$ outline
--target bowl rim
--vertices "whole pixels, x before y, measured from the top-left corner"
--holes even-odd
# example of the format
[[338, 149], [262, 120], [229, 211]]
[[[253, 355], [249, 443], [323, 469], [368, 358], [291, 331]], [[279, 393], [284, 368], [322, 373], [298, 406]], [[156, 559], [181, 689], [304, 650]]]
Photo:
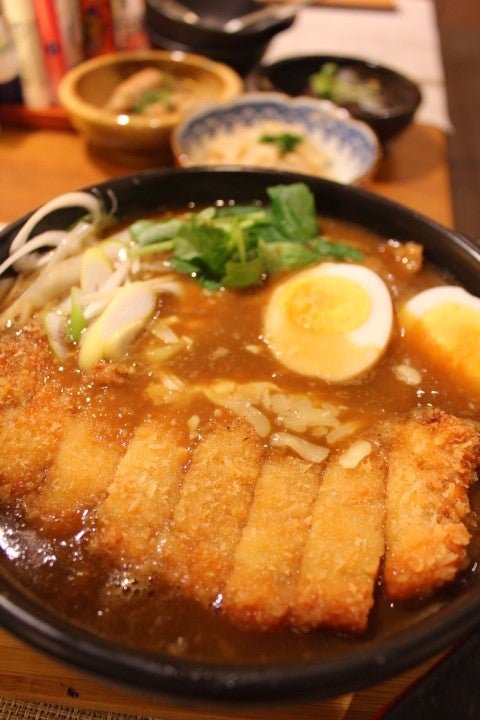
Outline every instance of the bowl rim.
[[[309, 53], [286, 56], [268, 63], [261, 63], [254, 73], [254, 82], [257, 87], [263, 78], [272, 84], [268, 75], [269, 71], [291, 66], [304, 61], [312, 61], [317, 60], [322, 63], [337, 62], [346, 65], [358, 66], [375, 71], [388, 76], [411, 90], [413, 99], [412, 103], [396, 111], [393, 110], [384, 115], [377, 115], [366, 110], [358, 111], [358, 117], [371, 118], [379, 122], [391, 120], [417, 110], [423, 98], [422, 92], [419, 84], [407, 75], [400, 71], [365, 57], [355, 56], [347, 56], [332, 54], [319, 54]], [[287, 92], [274, 85], [274, 91]]]
[[182, 136], [188, 129], [191, 123], [218, 111], [228, 111], [238, 106], [259, 105], [266, 103], [297, 107], [306, 107], [321, 113], [324, 117], [333, 119], [346, 124], [360, 132], [371, 143], [374, 156], [369, 167], [348, 184], [359, 185], [370, 179], [375, 172], [382, 158], [382, 149], [377, 135], [367, 123], [362, 120], [355, 118], [344, 108], [336, 105], [328, 100], [303, 96], [297, 96], [293, 97], [281, 92], [271, 92], [251, 91], [225, 102], [207, 102], [199, 105], [186, 114], [173, 130], [170, 139], [170, 144], [176, 164], [181, 167], [195, 167], [201, 164], [193, 162], [184, 147]]
[[[127, 63], [163, 62], [175, 65], [194, 68], [214, 75], [221, 81], [223, 88], [218, 97], [228, 100], [242, 93], [245, 83], [235, 70], [224, 63], [212, 60], [202, 55], [178, 50], [146, 49], [108, 53], [83, 61], [67, 72], [61, 80], [58, 90], [59, 100], [69, 114], [79, 116], [82, 120], [108, 128], [113, 126], [121, 130], [122, 124], [117, 121], [119, 115], [99, 107], [81, 98], [77, 91], [77, 84], [87, 74], [97, 69], [107, 66], [117, 66]], [[148, 118], [127, 113], [130, 121], [124, 126], [129, 129], [150, 130], [173, 127], [182, 119], [183, 113], [175, 111], [166, 113], [160, 117]]]
[[[295, 17], [278, 18], [268, 24], [264, 22], [256, 23], [240, 33], [228, 33], [220, 27], [210, 26], [202, 23], [200, 13], [200, 22], [191, 24], [175, 17], [156, 6], [155, 0], [149, 0], [146, 4], [146, 16], [147, 32], [151, 29], [159, 30], [156, 23], [167, 22], [169, 27], [167, 32], [182, 30], [188, 30], [192, 35], [192, 45], [200, 51], [213, 45], [227, 41], [238, 47], [250, 47], [258, 43], [267, 42], [275, 35], [291, 26], [295, 22]], [[167, 33], [166, 38], [174, 37]]]
[[[0, 620], [3, 626], [17, 636], [60, 660], [135, 690], [186, 703], [235, 706], [241, 704], [285, 702], [328, 697], [377, 683], [418, 663], [444, 649], [478, 624], [480, 597], [478, 583], [465, 588], [461, 595], [443, 608], [382, 640], [381, 647], [354, 648], [347, 656], [335, 659], [271, 665], [219, 665], [187, 661], [162, 655], [131, 650], [76, 627], [42, 606], [5, 573], [0, 573]], [[151, 196], [145, 191], [163, 183], [184, 183], [187, 177], [195, 188], [207, 188], [209, 194], [228, 193], [228, 182], [242, 179], [242, 194], [254, 192], [248, 181], [255, 178], [263, 189], [273, 182], [306, 181], [324, 202], [341, 201], [341, 207], [367, 214], [366, 227], [385, 222], [401, 237], [420, 236], [423, 245], [428, 234], [428, 245], [436, 250], [444, 243], [454, 267], [472, 265], [476, 289], [480, 290], [480, 249], [468, 238], [398, 203], [368, 191], [316, 177], [284, 172], [238, 167], [212, 167], [154, 170], [113, 179], [84, 188], [102, 198], [106, 206], [130, 198], [134, 191], [144, 201]], [[0, 243], [9, 241], [30, 214], [0, 230]], [[220, 189], [213, 188], [207, 181], [216, 178], [220, 183]]]

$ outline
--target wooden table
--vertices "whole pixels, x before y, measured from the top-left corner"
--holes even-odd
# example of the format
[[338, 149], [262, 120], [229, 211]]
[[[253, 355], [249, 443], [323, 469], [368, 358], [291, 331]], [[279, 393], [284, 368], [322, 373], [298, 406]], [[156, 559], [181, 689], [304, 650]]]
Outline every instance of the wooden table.
[[[34, 130], [28, 131], [4, 127], [0, 134], [0, 221], [11, 221], [58, 194], [130, 172], [131, 168], [109, 162], [88, 151], [80, 138], [68, 131]], [[415, 209], [446, 225], [451, 225], [452, 220], [445, 136], [439, 129], [412, 124], [404, 133], [388, 145], [375, 177], [366, 187]]]
[[[226, 720], [231, 717], [244, 719], [297, 718], [324, 720], [367, 720], [425, 670], [428, 664], [373, 688], [336, 699], [299, 706], [257, 711], [243, 710], [239, 713], [179, 709], [167, 702], [156, 702], [134, 696], [104, 685], [38, 654], [4, 632], [0, 631], [0, 697], [35, 700], [71, 706], [108, 711], [121, 711], [170, 720]], [[21, 130], [4, 127], [0, 135], [0, 221], [10, 221], [60, 193], [128, 173], [130, 169], [101, 160], [88, 151], [79, 137], [69, 131]], [[452, 225], [452, 217], [445, 135], [435, 128], [413, 125], [388, 146], [374, 179], [368, 183], [368, 188], [425, 214], [446, 225]]]

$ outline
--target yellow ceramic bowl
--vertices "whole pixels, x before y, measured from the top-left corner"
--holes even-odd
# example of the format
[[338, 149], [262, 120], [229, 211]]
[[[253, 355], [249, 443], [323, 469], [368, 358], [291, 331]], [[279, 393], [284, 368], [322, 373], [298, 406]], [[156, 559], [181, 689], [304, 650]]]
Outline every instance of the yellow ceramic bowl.
[[85, 136], [88, 143], [113, 160], [140, 167], [167, 165], [171, 158], [169, 141], [171, 132], [183, 117], [183, 112], [171, 111], [149, 116], [132, 113], [114, 113], [104, 108], [114, 89], [119, 83], [143, 68], [154, 67], [168, 73], [173, 84], [176, 80], [188, 85], [193, 106], [209, 100], [226, 101], [238, 96], [243, 90], [242, 79], [229, 67], [195, 54], [157, 50], [123, 52], [101, 56], [81, 63], [65, 75], [59, 87], [60, 101], [65, 108], [74, 127]]

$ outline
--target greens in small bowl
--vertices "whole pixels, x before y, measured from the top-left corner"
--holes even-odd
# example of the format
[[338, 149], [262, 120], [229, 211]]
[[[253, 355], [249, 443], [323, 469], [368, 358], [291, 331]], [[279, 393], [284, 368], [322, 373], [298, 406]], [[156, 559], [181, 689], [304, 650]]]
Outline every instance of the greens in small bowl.
[[331, 101], [340, 107], [347, 109], [351, 116], [368, 124], [382, 141], [392, 138], [404, 129], [412, 120], [421, 102], [421, 93], [417, 84], [397, 71], [364, 59], [340, 56], [320, 55], [293, 56], [260, 68], [256, 76], [256, 83], [259, 89], [269, 92], [274, 91], [284, 92], [291, 96], [308, 96]]

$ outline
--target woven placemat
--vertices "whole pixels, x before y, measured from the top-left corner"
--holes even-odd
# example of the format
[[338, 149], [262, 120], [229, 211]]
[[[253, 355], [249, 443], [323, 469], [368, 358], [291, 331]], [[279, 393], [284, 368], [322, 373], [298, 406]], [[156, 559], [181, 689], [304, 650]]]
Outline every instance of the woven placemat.
[[86, 710], [51, 704], [35, 702], [30, 702], [6, 699], [0, 699], [0, 720], [155, 720], [154, 718], [148, 717], [121, 713]]

